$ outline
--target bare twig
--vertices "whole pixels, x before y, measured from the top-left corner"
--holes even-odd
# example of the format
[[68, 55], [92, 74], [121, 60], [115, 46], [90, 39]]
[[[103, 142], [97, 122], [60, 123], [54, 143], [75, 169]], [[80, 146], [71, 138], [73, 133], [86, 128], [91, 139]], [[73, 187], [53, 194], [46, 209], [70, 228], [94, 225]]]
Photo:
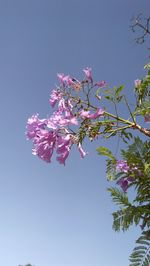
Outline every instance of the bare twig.
[[136, 43], [138, 44], [142, 44], [144, 43], [147, 36], [150, 35], [150, 16], [146, 18], [143, 18], [142, 13], [140, 13], [140, 14], [135, 17], [134, 17], [131, 19], [132, 23], [131, 27], [130, 25], [131, 30], [135, 33], [136, 32], [138, 32], [138, 36], [135, 39]]

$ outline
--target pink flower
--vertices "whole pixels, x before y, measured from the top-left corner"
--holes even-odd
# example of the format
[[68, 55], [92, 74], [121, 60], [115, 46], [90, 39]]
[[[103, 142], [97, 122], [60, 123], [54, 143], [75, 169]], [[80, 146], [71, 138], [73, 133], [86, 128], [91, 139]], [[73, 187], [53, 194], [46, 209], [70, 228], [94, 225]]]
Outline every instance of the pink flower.
[[126, 193], [129, 185], [133, 180], [133, 178], [131, 177], [122, 177], [121, 180], [120, 178], [118, 182], [117, 180], [117, 184], [120, 185], [120, 186], [125, 193]]
[[68, 120], [69, 123], [73, 125], [78, 125], [78, 121], [76, 117], [74, 116], [70, 116]]
[[91, 115], [89, 110], [87, 111], [83, 110], [79, 111], [81, 112], [79, 113], [81, 118], [85, 119], [86, 118], [91, 119], [95, 119], [99, 117], [99, 116], [103, 116], [104, 112], [104, 110], [100, 108], [97, 108], [96, 112], [92, 114]]
[[82, 159], [83, 158], [87, 155], [87, 152], [84, 151], [81, 145], [81, 143], [78, 144], [78, 149], [80, 153]]
[[69, 109], [72, 110], [73, 106], [71, 102], [71, 99], [68, 99], [67, 102]]
[[71, 140], [69, 133], [68, 135], [64, 136], [66, 137], [59, 136], [57, 139], [57, 153], [59, 154], [64, 153], [67, 149], [68, 151], [68, 145], [70, 147], [72, 143]]
[[72, 78], [68, 75], [69, 76], [65, 76], [64, 79], [65, 82], [66, 80], [66, 84], [69, 86], [72, 86], [74, 83]]
[[50, 96], [50, 100], [49, 101], [52, 107], [54, 107], [57, 101], [61, 99], [62, 97], [62, 93], [58, 90], [53, 89], [51, 95]]
[[78, 121], [76, 116], [74, 116], [72, 112], [68, 109], [67, 111], [66, 109], [65, 115], [65, 119], [66, 119], [68, 124], [78, 125]]
[[83, 70], [84, 74], [85, 73], [87, 79], [88, 79], [92, 82], [93, 81], [92, 74], [92, 69], [87, 67], [84, 69]]
[[107, 83], [103, 80], [98, 82], [94, 85], [101, 87], [100, 88], [108, 86], [107, 85]]
[[71, 138], [69, 134], [68, 135], [64, 137], [60, 136], [58, 137], [57, 142], [57, 150], [56, 150], [58, 154], [59, 154], [61, 155], [56, 158], [57, 160], [60, 164], [64, 164], [65, 166], [65, 162], [69, 155], [69, 154], [72, 144]]
[[81, 118], [86, 119], [84, 118], [89, 118], [90, 111], [82, 110], [81, 110], [79, 114]]
[[63, 98], [61, 98], [59, 102], [58, 107], [59, 112], [62, 112], [66, 110], [67, 108], [65, 103], [65, 99]]
[[67, 85], [68, 87], [72, 87], [74, 90], [79, 91], [81, 87], [81, 83], [76, 79], [71, 77], [68, 75], [65, 76], [64, 73], [58, 73], [57, 76], [59, 80], [59, 81], [63, 86]]
[[28, 119], [26, 129], [27, 129], [26, 133], [27, 139], [31, 139], [35, 137], [38, 130], [39, 131], [40, 129], [44, 129], [46, 127], [47, 123], [47, 119], [41, 119], [41, 121], [38, 117], [38, 114], [34, 115], [32, 115], [32, 117]]
[[67, 121], [66, 120], [62, 114], [61, 112], [57, 111], [55, 112], [54, 112], [52, 116], [50, 118], [48, 122], [48, 125], [47, 125], [49, 128], [49, 121], [51, 126], [52, 123], [56, 128], [60, 127], [65, 126], [67, 125]]
[[77, 79], [73, 78], [72, 78], [69, 76], [65, 76], [64, 79], [66, 82], [67, 86], [72, 87], [75, 91], [79, 91], [81, 88], [81, 84]]
[[67, 150], [55, 159], [57, 159], [57, 160], [60, 164], [64, 164], [65, 166], [65, 162], [69, 155], [69, 150]]
[[47, 162], [51, 162], [51, 158], [53, 153], [56, 141], [57, 135], [55, 131], [41, 130], [39, 132], [38, 130], [36, 137], [34, 139], [32, 153], [34, 155], [36, 155], [41, 159]]
[[69, 99], [65, 101], [65, 100], [63, 97], [59, 102], [58, 107], [58, 111], [62, 113], [65, 112], [69, 111], [70, 113], [72, 109], [73, 107], [72, 103], [71, 105], [71, 100]]
[[54, 123], [52, 119], [51, 118], [46, 121], [48, 121], [47, 124], [47, 128], [51, 129], [56, 130], [58, 126], [57, 127], [57, 123]]
[[116, 165], [116, 170], [118, 170], [122, 172], [127, 173], [128, 172], [130, 168], [127, 163], [127, 161], [123, 160], [117, 160]]
[[136, 79], [134, 82], [135, 86], [135, 88], [138, 88], [141, 84], [141, 80], [140, 79]]
[[58, 128], [58, 122], [61, 118], [62, 116], [59, 111], [57, 111], [53, 112], [53, 113], [49, 119], [47, 119], [47, 127], [51, 129], [55, 129], [54, 130]]
[[65, 82], [65, 77], [64, 73], [58, 73], [57, 76], [59, 80], [60, 83], [64, 86], [65, 85], [64, 80]]
[[69, 109], [66, 109], [64, 113], [61, 113], [63, 112], [59, 110], [53, 113], [53, 115], [48, 119], [47, 120], [47, 126], [48, 128], [55, 129], [59, 127], [64, 127], [69, 125], [70, 124], [77, 125], [78, 123], [78, 122], [77, 118], [73, 115]]
[[104, 110], [100, 108], [97, 108], [96, 112], [90, 115], [89, 116], [90, 119], [95, 119], [99, 117], [99, 116], [103, 116], [104, 112]]

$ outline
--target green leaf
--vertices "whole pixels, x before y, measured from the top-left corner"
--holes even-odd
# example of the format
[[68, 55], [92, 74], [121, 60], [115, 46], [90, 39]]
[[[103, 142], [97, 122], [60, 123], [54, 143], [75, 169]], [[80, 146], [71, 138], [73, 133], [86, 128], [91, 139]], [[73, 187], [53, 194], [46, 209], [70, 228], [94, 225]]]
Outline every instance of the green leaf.
[[117, 205], [124, 206], [131, 206], [130, 202], [129, 202], [127, 194], [124, 193], [118, 189], [113, 187], [109, 187], [111, 188], [108, 188], [108, 190], [111, 194], [112, 199]]
[[134, 248], [132, 254], [130, 256], [130, 266], [136, 266], [134, 265], [145, 266], [149, 266], [150, 264], [150, 238], [148, 237], [147, 236], [147, 231], [145, 232], [143, 232], [141, 236], [136, 242], [138, 244], [140, 244]]
[[109, 96], [105, 96], [105, 100], [106, 99], [110, 101], [113, 102], [113, 97]]
[[96, 149], [99, 155], [107, 156], [108, 157], [114, 160], [115, 160], [115, 158], [112, 153], [108, 148], [101, 146]]
[[104, 93], [107, 94], [111, 94], [112, 92], [113, 91], [109, 89], [105, 89]]
[[124, 85], [119, 86], [121, 87], [115, 88], [115, 93], [116, 97], [119, 97], [121, 92], [122, 92], [122, 91], [124, 87]]
[[114, 160], [110, 159], [107, 159], [106, 162], [106, 168], [107, 180], [112, 181], [116, 179], [116, 160], [112, 159]]
[[145, 69], [150, 69], [150, 63], [149, 63], [145, 65], [144, 68]]
[[134, 114], [137, 115], [143, 115], [143, 116], [147, 114], [150, 114], [150, 101], [148, 100], [144, 101], [143, 101], [140, 106], [136, 108]]

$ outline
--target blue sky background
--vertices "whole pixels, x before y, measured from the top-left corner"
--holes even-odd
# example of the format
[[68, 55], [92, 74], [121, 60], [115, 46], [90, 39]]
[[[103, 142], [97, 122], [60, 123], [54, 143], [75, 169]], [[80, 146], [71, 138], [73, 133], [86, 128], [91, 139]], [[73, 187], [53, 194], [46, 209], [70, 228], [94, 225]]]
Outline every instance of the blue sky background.
[[[105, 159], [97, 156], [95, 149], [98, 144], [103, 146], [104, 142], [86, 144], [85, 147], [90, 153], [83, 161], [75, 149], [64, 167], [60, 165], [53, 159], [52, 164], [46, 164], [31, 154], [31, 143], [26, 141], [24, 132], [28, 117], [38, 112], [42, 118], [51, 112], [48, 100], [50, 92], [57, 80], [56, 73], [63, 72], [81, 78], [83, 68], [87, 66], [92, 67], [96, 80], [104, 79], [111, 85], [126, 84], [126, 92], [130, 98], [133, 87], [133, 81], [143, 75], [143, 65], [148, 62], [148, 52], [145, 46], [136, 46], [134, 40], [135, 36], [129, 31], [130, 20], [132, 16], [141, 12], [149, 16], [150, 0], [81, 0], [4, 0], [0, 0], [0, 94], [1, 131], [0, 144], [1, 150], [0, 159], [0, 266], [16, 266], [20, 264], [32, 263], [36, 266], [127, 266], [129, 254], [134, 246], [134, 242], [140, 232], [135, 227], [125, 233], [116, 233], [112, 231], [112, 220], [111, 213], [115, 209], [106, 190], [108, 185], [105, 178]], [[109, 145], [115, 150], [115, 144], [113, 140]]]

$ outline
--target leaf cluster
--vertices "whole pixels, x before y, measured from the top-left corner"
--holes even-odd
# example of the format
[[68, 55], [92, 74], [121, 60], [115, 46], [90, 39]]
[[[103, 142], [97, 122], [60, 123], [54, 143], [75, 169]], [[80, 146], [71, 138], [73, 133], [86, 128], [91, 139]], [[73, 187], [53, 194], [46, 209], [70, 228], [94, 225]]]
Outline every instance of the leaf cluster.
[[124, 85], [122, 85], [118, 87], [115, 86], [113, 89], [109, 90], [111, 89], [107, 90], [105, 90], [105, 94], [109, 94], [105, 96], [105, 100], [106, 99], [112, 102], [113, 103], [118, 103], [123, 99], [123, 95], [121, 95], [122, 90], [124, 89]]
[[[112, 199], [119, 207], [118, 211], [113, 212], [113, 229], [116, 231], [124, 231], [128, 230], [131, 225], [140, 225], [142, 230], [142, 234], [136, 242], [137, 245], [134, 249], [130, 257], [131, 266], [149, 266], [150, 260], [150, 229], [149, 231], [150, 223], [150, 142], [146, 141], [144, 142], [138, 137], [136, 137], [131, 145], [128, 146], [127, 150], [121, 150], [122, 159], [126, 161], [130, 168], [129, 169], [128, 173], [121, 172], [117, 172], [115, 167], [116, 163], [116, 158], [108, 148], [102, 147], [97, 148], [98, 154], [101, 155], [107, 156], [107, 167], [106, 171], [108, 180], [112, 181], [116, 181], [120, 179], [129, 175], [133, 180], [129, 187], [134, 186], [135, 196], [133, 200], [129, 201], [128, 195], [116, 187], [112, 187], [108, 188]], [[143, 231], [146, 229], [148, 231]]]
[[132, 253], [130, 257], [130, 266], [149, 266], [150, 264], [150, 231], [144, 231], [141, 236], [137, 239], [136, 244], [137, 244], [135, 248], [134, 248]]

